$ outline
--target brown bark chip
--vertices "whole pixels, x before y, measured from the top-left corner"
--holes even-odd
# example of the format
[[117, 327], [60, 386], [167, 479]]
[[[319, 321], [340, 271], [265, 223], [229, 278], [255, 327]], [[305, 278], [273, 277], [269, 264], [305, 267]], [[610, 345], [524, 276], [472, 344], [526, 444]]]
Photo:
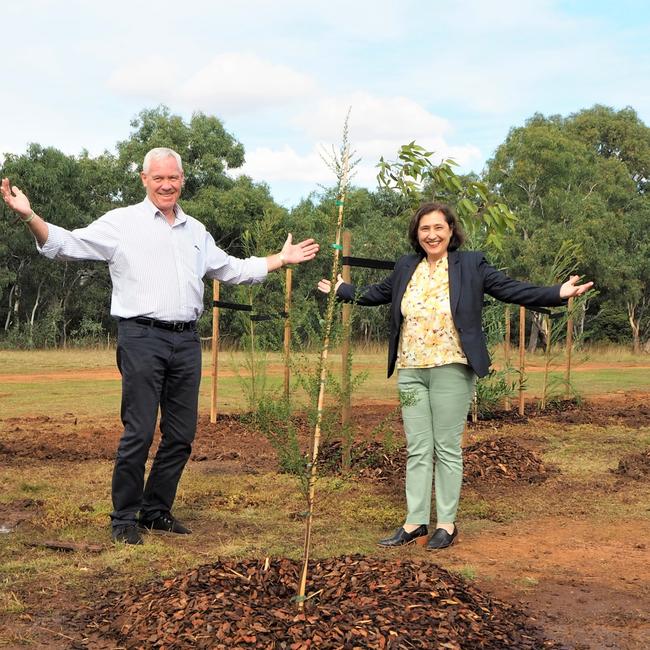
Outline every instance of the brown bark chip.
[[[507, 437], [499, 437], [478, 442], [463, 448], [464, 482], [471, 485], [490, 483], [523, 483], [534, 484], [543, 482], [559, 470], [545, 465], [539, 456], [520, 445], [517, 441]], [[381, 481], [388, 480], [404, 480], [407, 453], [404, 448], [386, 449], [377, 441], [366, 441], [353, 444], [351, 452], [351, 469], [357, 476]], [[341, 467], [342, 445], [339, 441], [324, 444], [320, 456], [320, 462], [326, 472], [339, 472]]]
[[155, 648], [170, 650], [193, 647], [202, 649], [243, 648], [293, 649], [312, 648], [368, 648], [529, 649], [560, 648], [560, 644], [544, 639], [522, 610], [484, 594], [461, 578], [425, 561], [370, 558], [357, 555], [311, 562], [310, 590], [302, 613], [293, 601], [301, 565], [294, 560], [281, 559], [269, 563], [266, 569], [263, 561], [218, 561], [170, 579], [130, 589], [121, 595], [109, 594], [94, 607], [80, 614], [77, 621], [89, 635], [113, 639], [126, 649]]
[[469, 484], [503, 481], [525, 483], [541, 483], [560, 470], [545, 465], [539, 456], [533, 452], [523, 447], [515, 440], [506, 437], [494, 438], [472, 444], [464, 449], [464, 481]]

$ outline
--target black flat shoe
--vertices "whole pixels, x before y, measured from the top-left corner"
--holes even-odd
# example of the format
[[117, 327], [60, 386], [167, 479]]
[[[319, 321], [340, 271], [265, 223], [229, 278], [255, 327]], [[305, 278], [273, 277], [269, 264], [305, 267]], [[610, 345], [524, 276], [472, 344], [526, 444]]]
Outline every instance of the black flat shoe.
[[130, 545], [143, 545], [143, 539], [135, 524], [128, 524], [126, 525], [121, 525], [117, 526], [112, 529], [112, 541], [117, 544], [122, 543]]
[[411, 533], [405, 531], [403, 527], [398, 528], [393, 536], [379, 541], [378, 544], [382, 547], [398, 547], [415, 543], [419, 545], [425, 545], [428, 533], [428, 529], [426, 525], [421, 525]]
[[427, 543], [427, 550], [437, 550], [447, 548], [453, 544], [458, 534], [458, 528], [455, 524], [453, 534], [450, 534], [445, 530], [441, 528], [437, 528]]

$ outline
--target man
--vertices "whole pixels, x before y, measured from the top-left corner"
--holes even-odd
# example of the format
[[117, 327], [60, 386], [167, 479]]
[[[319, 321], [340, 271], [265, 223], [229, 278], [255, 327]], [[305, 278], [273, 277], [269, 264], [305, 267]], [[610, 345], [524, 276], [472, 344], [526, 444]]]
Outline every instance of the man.
[[[288, 263], [300, 263], [314, 258], [319, 248], [312, 238], [294, 245], [290, 233], [280, 253], [261, 258], [237, 259], [220, 250], [202, 224], [184, 213], [178, 202], [184, 180], [181, 157], [169, 148], [155, 148], [145, 155], [141, 177], [147, 196], [141, 203], [110, 211], [86, 227], [70, 231], [46, 222], [35, 214], [26, 195], [4, 178], [0, 189], [3, 198], [35, 236], [39, 253], [53, 260], [96, 260], [108, 262], [112, 283], [111, 315], [118, 319], [117, 363], [122, 376], [121, 414], [124, 430], [118, 449], [112, 478], [112, 540], [129, 544], [143, 544], [139, 528], [185, 534], [191, 532], [170, 514], [180, 476], [189, 457], [196, 429], [201, 368], [201, 347], [195, 324], [203, 309], [204, 277], [237, 284], [261, 282], [268, 273]], [[159, 407], [161, 440], [145, 485], [145, 465], [153, 438]]]

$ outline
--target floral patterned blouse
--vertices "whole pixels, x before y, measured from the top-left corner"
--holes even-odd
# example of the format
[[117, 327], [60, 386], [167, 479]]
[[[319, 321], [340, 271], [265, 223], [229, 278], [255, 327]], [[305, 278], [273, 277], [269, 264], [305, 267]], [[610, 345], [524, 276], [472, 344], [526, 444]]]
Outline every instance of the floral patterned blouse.
[[401, 310], [404, 318], [401, 328], [396, 368], [427, 368], [456, 363], [468, 364], [460, 344], [460, 340], [452, 319], [449, 292], [448, 260], [445, 255], [437, 264], [431, 275], [428, 261], [425, 257], [417, 266], [405, 291], [401, 304]]

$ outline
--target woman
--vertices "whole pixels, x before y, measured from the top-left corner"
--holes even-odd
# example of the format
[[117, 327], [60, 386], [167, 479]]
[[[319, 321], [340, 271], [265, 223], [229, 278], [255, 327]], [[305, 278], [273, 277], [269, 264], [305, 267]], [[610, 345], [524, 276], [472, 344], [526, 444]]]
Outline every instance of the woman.
[[[407, 444], [406, 490], [407, 516], [404, 524], [391, 536], [378, 542], [383, 547], [397, 547], [415, 542], [432, 550], [449, 547], [459, 534], [455, 521], [462, 481], [462, 462], [461, 439], [476, 379], [489, 373], [490, 360], [480, 318], [485, 293], [503, 301], [528, 306], [558, 306], [570, 297], [584, 294], [594, 283], [578, 284], [579, 276], [573, 276], [562, 285], [539, 287], [512, 279], [489, 265], [481, 252], [457, 251], [465, 239], [457, 217], [448, 205], [441, 203], [424, 203], [414, 215], [409, 226], [409, 240], [416, 253], [400, 257], [391, 275], [381, 282], [359, 289], [343, 281], [340, 275], [335, 286], [337, 297], [344, 301], [370, 306], [392, 303], [388, 355], [388, 377], [397, 368], [403, 420]], [[435, 458], [436, 528], [427, 543], [431, 506], [431, 489]], [[331, 282], [323, 279], [317, 284], [320, 291], [329, 293]]]

